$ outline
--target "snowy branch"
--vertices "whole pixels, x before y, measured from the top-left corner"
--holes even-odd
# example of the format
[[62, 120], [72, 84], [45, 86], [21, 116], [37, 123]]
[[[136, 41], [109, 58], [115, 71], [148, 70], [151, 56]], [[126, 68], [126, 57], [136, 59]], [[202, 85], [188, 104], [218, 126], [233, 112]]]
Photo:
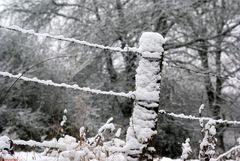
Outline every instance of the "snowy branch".
[[26, 145], [32, 147], [41, 147], [56, 148], [60, 148], [60, 146], [57, 141], [47, 141], [39, 142], [32, 140], [27, 141], [23, 140], [13, 140], [13, 143], [17, 145]]
[[212, 161], [216, 161], [221, 160], [221, 159], [229, 154], [234, 151], [240, 149], [240, 145], [238, 146], [236, 146], [232, 148], [228, 151], [220, 155], [215, 159], [210, 160]]
[[24, 76], [23, 77], [21, 73], [16, 75], [12, 74], [8, 72], [4, 72], [0, 71], [0, 75], [4, 77], [14, 78], [19, 79], [30, 82], [33, 82], [45, 85], [57, 87], [69, 88], [71, 89], [78, 90], [82, 91], [87, 92], [98, 94], [109, 95], [125, 97], [130, 98], [134, 98], [133, 93], [133, 92], [126, 93], [120, 92], [121, 93], [110, 91], [103, 91], [95, 89], [91, 89], [88, 87], [79, 87], [77, 84], [71, 85], [64, 83], [56, 83], [51, 80], [41, 80], [35, 77], [33, 78], [29, 78]]
[[192, 150], [190, 144], [190, 140], [188, 137], [185, 142], [186, 143], [182, 143], [182, 152], [181, 159], [184, 161], [188, 159], [190, 154], [192, 153]]
[[159, 110], [159, 113], [162, 114], [168, 115], [172, 117], [183, 119], [194, 120], [201, 120], [205, 121], [214, 120], [216, 123], [225, 124], [240, 125], [240, 121], [230, 121], [221, 119], [215, 120], [209, 117], [198, 117], [190, 115], [181, 114], [169, 113], [164, 110]]
[[126, 47], [123, 49], [119, 47], [113, 47], [101, 45], [92, 43], [85, 41], [78, 40], [74, 38], [67, 38], [61, 35], [53, 35], [46, 33], [37, 33], [33, 30], [30, 30], [24, 29], [18, 26], [7, 26], [0, 24], [0, 28], [6, 29], [8, 30], [20, 32], [26, 34], [34, 35], [35, 36], [51, 38], [57, 40], [65, 41], [67, 42], [74, 43], [87, 46], [101, 49], [114, 51], [117, 52], [124, 52], [122, 53], [130, 52], [139, 53], [138, 49], [134, 47]]

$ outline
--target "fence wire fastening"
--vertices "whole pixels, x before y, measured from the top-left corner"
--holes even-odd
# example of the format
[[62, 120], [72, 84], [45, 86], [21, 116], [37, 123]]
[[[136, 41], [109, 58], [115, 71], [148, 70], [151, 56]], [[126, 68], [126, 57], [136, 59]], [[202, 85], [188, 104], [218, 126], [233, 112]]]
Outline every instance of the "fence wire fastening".
[[74, 43], [91, 47], [96, 48], [113, 51], [116, 52], [121, 52], [125, 53], [130, 52], [141, 54], [140, 53], [136, 47], [126, 47], [122, 49], [121, 47], [116, 47], [106, 46], [98, 44], [91, 43], [86, 41], [79, 40], [74, 38], [67, 38], [62, 35], [52, 35], [48, 33], [38, 33], [31, 29], [32, 30], [28, 30], [15, 25], [13, 26], [7, 26], [0, 24], [0, 28], [2, 28], [8, 30], [19, 32], [26, 34], [42, 37], [51, 38], [57, 40], [65, 41], [67, 42]]
[[51, 80], [42, 80], [35, 77], [33, 78], [29, 78], [24, 76], [23, 77], [21, 73], [15, 75], [11, 73], [7, 72], [4, 72], [0, 71], [0, 75], [4, 77], [6, 77], [20, 79], [24, 81], [33, 82], [45, 85], [59, 87], [67, 88], [71, 89], [78, 90], [86, 92], [88, 92], [96, 94], [109, 95], [125, 97], [130, 98], [134, 98], [134, 92], [131, 92], [131, 91], [127, 93], [121, 92], [105, 91], [100, 90], [96, 89], [92, 89], [88, 87], [79, 87], [77, 84], [71, 85], [64, 83], [56, 83]]
[[206, 121], [213, 120], [217, 123], [222, 124], [240, 125], [240, 121], [235, 121], [237, 120], [233, 121], [226, 120], [220, 119], [216, 119], [218, 120], [208, 117], [199, 117], [191, 115], [180, 114], [176, 114], [171, 112], [167, 112], [164, 110], [159, 110], [159, 114], [162, 114], [170, 116], [176, 118], [184, 119], [193, 120], [199, 120]]

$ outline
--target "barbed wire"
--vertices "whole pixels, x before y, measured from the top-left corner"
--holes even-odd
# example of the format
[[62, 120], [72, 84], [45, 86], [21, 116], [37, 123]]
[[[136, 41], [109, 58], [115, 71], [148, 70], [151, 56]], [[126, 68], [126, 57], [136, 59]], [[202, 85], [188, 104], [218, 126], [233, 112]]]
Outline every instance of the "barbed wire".
[[0, 71], [0, 75], [4, 77], [6, 77], [20, 79], [24, 81], [33, 82], [45, 85], [59, 87], [67, 88], [71, 89], [78, 90], [86, 92], [88, 92], [96, 94], [109, 95], [125, 97], [133, 99], [134, 97], [134, 92], [131, 92], [131, 91], [127, 93], [121, 92], [105, 91], [100, 90], [96, 89], [92, 89], [88, 87], [79, 87], [77, 84], [71, 85], [64, 83], [56, 83], [51, 80], [42, 80], [35, 77], [33, 78], [29, 78], [24, 76], [23, 77], [21, 73], [15, 75], [11, 73], [7, 72], [4, 72]]
[[208, 117], [199, 117], [191, 115], [180, 114], [176, 114], [172, 112], [167, 112], [164, 110], [159, 110], [159, 114], [167, 115], [172, 117], [177, 118], [191, 120], [199, 120], [206, 121], [213, 120], [217, 123], [222, 124], [240, 125], [240, 121], [235, 121], [237, 120], [233, 121], [226, 120], [220, 119], [216, 119], [218, 120]]
[[[181, 114], [169, 113], [164, 110], [159, 110], [159, 113], [162, 114], [168, 115], [172, 117], [184, 119], [193, 120], [203, 120], [207, 121], [212, 120], [216, 121], [216, 123], [227, 124], [239, 125], [240, 123], [240, 121], [232, 121], [224, 120], [220, 119], [216, 120], [209, 117], [198, 117], [190, 115]], [[40, 147], [57, 148], [61, 148], [65, 145], [60, 144], [56, 141], [47, 141], [39, 142], [32, 140], [27, 141], [23, 140], [13, 140], [13, 143], [17, 145], [25, 145], [33, 147]], [[233, 148], [229, 151], [225, 153], [227, 153], [228, 153], [234, 150], [239, 148], [239, 146]], [[226, 154], [224, 153], [225, 154], [220, 155], [217, 160], [218, 160]]]
[[139, 54], [140, 55], [141, 55], [139, 51], [138, 52], [138, 48], [134, 47], [126, 47], [122, 49], [121, 47], [116, 47], [106, 46], [98, 44], [92, 43], [85, 41], [80, 40], [73, 38], [69, 38], [65, 37], [62, 35], [52, 35], [48, 33], [38, 33], [31, 29], [32, 30], [28, 30], [15, 25], [13, 26], [7, 26], [0, 24], [0, 28], [2, 28], [8, 30], [19, 32], [26, 34], [42, 37], [51, 38], [57, 40], [65, 41], [67, 42], [74, 43], [91, 47], [96, 48], [113, 51], [116, 52], [121, 52], [126, 53], [130, 52]]
[[[103, 46], [105, 45], [96, 44], [85, 41], [74, 39], [76, 38], [67, 38], [61, 35], [52, 35], [48, 33], [38, 33], [33, 30], [28, 30], [15, 25], [13, 26], [7, 26], [0, 24], [0, 28], [2, 28], [8, 30], [19, 32], [31, 35], [37, 36], [50, 38], [63, 41], [74, 43], [91, 47], [96, 48], [113, 51], [117, 52], [121, 52], [125, 53], [129, 52], [136, 53], [139, 55], [141, 55], [141, 54], [138, 49], [139, 48], [133, 47], [126, 47], [123, 49], [119, 47]], [[188, 68], [178, 65], [170, 65], [169, 62], [167, 66], [182, 69], [199, 74], [204, 75], [219, 76], [218, 74], [211, 72], [205, 72], [197, 71], [193, 69]], [[238, 81], [240, 81], [240, 78], [232, 76], [220, 76], [221, 78], [226, 79], [234, 79]]]
[[[123, 49], [119, 47], [113, 47], [96, 44], [85, 41], [78, 40], [74, 38], [67, 38], [61, 35], [53, 35], [46, 33], [38, 33], [33, 30], [30, 30], [24, 29], [18, 26], [10, 26], [0, 25], [0, 28], [32, 35], [37, 36], [45, 37], [54, 39], [78, 44], [101, 49], [114, 51], [117, 52], [130, 52], [139, 53], [138, 49], [134, 47], [127, 47]], [[134, 96], [133, 92], [125, 93], [121, 92], [119, 93], [111, 91], [104, 91], [93, 89], [88, 88], [90, 87], [79, 87], [77, 84], [71, 85], [64, 83], [58, 84], [60, 83], [55, 83], [51, 80], [41, 80], [37, 78], [31, 78], [25, 77], [20, 74], [14, 75], [10, 73], [6, 72], [0, 72], [0, 75], [7, 77], [21, 79], [21, 80], [33, 82], [51, 86], [69, 88], [97, 94], [112, 95], [125, 97], [130, 98], [134, 98]], [[219, 76], [217, 74], [210, 72], [203, 72], [181, 66], [175, 65], [170, 65], [168, 62], [167, 66], [182, 69], [199, 74], [204, 75]], [[202, 118], [194, 116], [181, 114], [168, 113], [164, 113], [174, 117], [175, 117], [194, 120], [198, 120], [202, 119], [205, 120], [209, 120], [213, 118], [203, 117]], [[214, 120], [219, 123], [236, 124], [240, 124], [240, 122], [238, 121], [231, 121], [223, 120], [219, 119], [221, 120]], [[227, 76], [220, 76], [222, 78], [234, 79], [240, 81], [239, 77]]]

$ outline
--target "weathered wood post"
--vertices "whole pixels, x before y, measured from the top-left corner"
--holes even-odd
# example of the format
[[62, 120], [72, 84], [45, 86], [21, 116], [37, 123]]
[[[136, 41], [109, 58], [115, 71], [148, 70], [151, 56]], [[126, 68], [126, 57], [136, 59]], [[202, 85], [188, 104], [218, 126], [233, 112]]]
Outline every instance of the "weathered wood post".
[[130, 126], [127, 131], [126, 143], [127, 155], [127, 159], [130, 161], [148, 160], [152, 160], [152, 157], [149, 152], [153, 150], [153, 147], [151, 147], [151, 142], [154, 136], [157, 132], [156, 127], [158, 115], [159, 100], [160, 90], [160, 82], [161, 78], [160, 71], [160, 61], [163, 51], [164, 51], [162, 46], [165, 41], [163, 37], [160, 34], [152, 32], [144, 32], [140, 38], [139, 43], [139, 51], [141, 52], [141, 56], [138, 67], [136, 71], [136, 85], [134, 108], [132, 116], [130, 119]]

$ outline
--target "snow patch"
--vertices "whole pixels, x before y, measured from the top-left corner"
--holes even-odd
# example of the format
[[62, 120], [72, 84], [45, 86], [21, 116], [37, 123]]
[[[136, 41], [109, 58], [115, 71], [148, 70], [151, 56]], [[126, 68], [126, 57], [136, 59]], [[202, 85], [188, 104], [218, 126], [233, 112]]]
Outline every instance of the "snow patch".
[[161, 34], [154, 32], [144, 32], [141, 37], [139, 41], [139, 52], [141, 52], [142, 56], [145, 57], [160, 58], [161, 56], [161, 54], [164, 50], [162, 46], [165, 42], [165, 40]]

